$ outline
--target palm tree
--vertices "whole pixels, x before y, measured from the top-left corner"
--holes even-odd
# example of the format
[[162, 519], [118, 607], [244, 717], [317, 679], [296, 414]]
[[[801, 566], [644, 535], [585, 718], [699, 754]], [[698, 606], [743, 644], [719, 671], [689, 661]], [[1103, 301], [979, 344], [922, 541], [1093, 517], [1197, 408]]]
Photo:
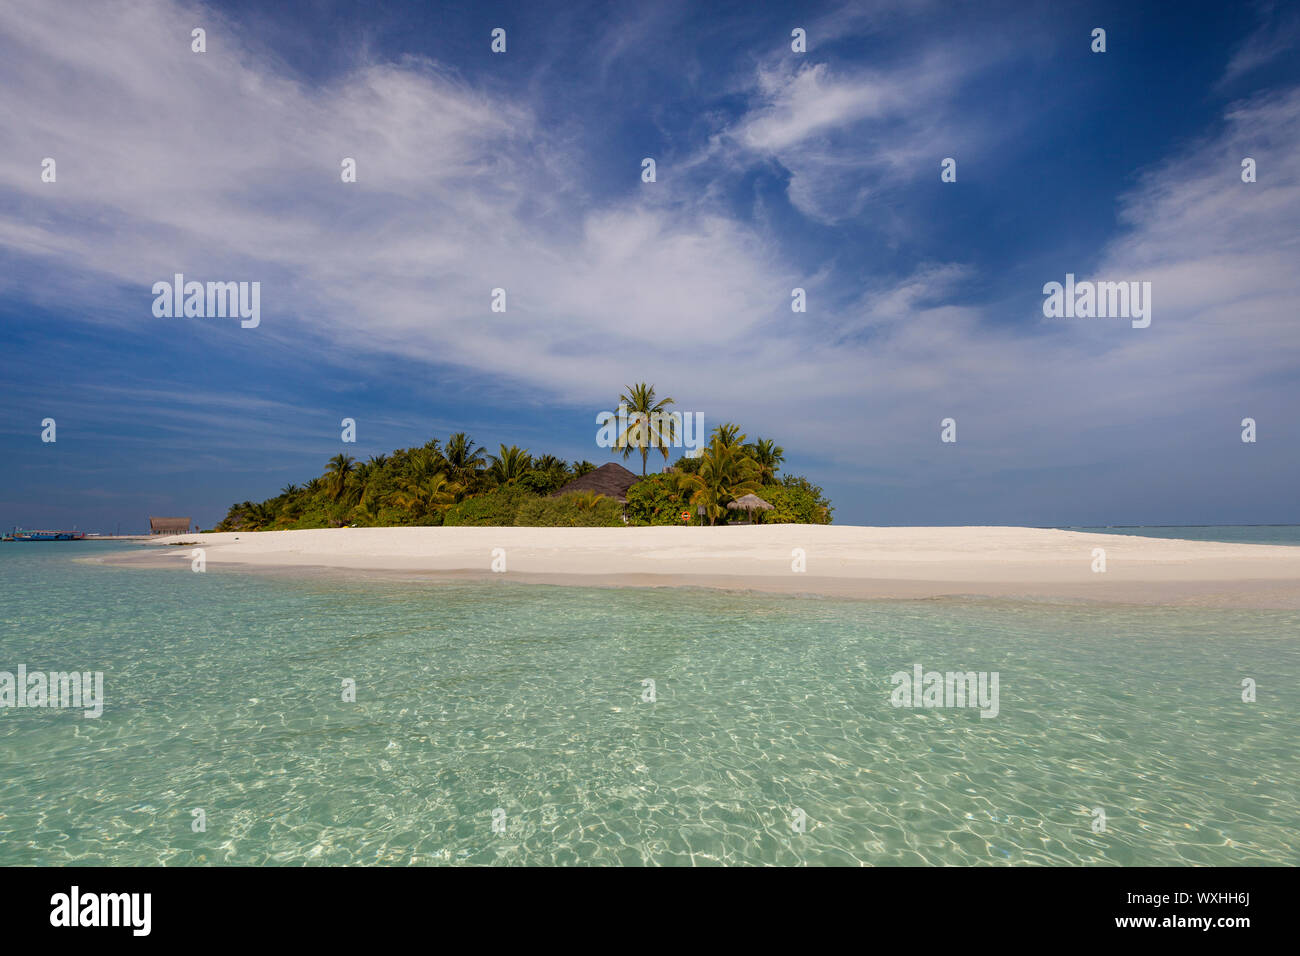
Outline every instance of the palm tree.
[[357, 464], [345, 485], [344, 498], [345, 504], [354, 505], [359, 504], [367, 495], [370, 485], [377, 476], [377, 472], [373, 465], [367, 462]]
[[471, 439], [462, 431], [450, 436], [443, 452], [451, 477], [457, 482], [465, 486], [486, 465], [483, 449], [476, 447]]
[[404, 471], [406, 479], [418, 483], [422, 482], [432, 477], [436, 474], [447, 470], [447, 464], [442, 458], [441, 454], [426, 448], [421, 448], [413, 451], [406, 457]]
[[628, 458], [634, 448], [640, 451], [643, 465], [642, 476], [646, 475], [648, 453], [651, 447], [659, 449], [667, 461], [669, 455], [668, 448], [676, 439], [677, 418], [664, 410], [675, 401], [670, 397], [656, 402], [655, 388], [643, 382], [633, 386], [626, 386], [626, 393], [619, 397], [619, 407], [627, 409], [629, 421], [628, 427], [617, 438], [615, 448], [622, 450], [624, 458]]
[[252, 519], [252, 502], [247, 500], [238, 505], [232, 506], [226, 520], [230, 523], [233, 528], [241, 530], [251, 529]]
[[701, 457], [699, 471], [694, 474], [679, 474], [678, 487], [690, 495], [689, 504], [695, 507], [703, 506], [711, 525], [716, 523], [718, 518], [725, 516], [727, 504], [746, 494], [757, 492], [759, 467], [741, 448], [744, 438], [742, 434], [739, 443], [727, 445], [717, 433]]
[[775, 445], [773, 440], [757, 438], [754, 443], [744, 447], [759, 468], [759, 479], [762, 484], [768, 484], [774, 481], [776, 473], [784, 459], [784, 451], [782, 447]]
[[514, 445], [507, 447], [501, 443], [500, 448], [500, 454], [491, 456], [491, 465], [488, 471], [489, 475], [500, 484], [509, 484], [514, 482], [532, 467], [532, 461], [526, 449], [521, 449]]
[[545, 494], [558, 490], [562, 486], [572, 477], [565, 461], [551, 454], [546, 454], [532, 459], [531, 470], [527, 477], [528, 489], [534, 493]]
[[564, 498], [580, 510], [593, 510], [600, 501], [605, 500], [605, 496], [595, 491], [588, 490], [571, 493]]
[[264, 526], [272, 523], [275, 518], [275, 512], [264, 503], [248, 503], [248, 518], [249, 522], [252, 526], [252, 530], [258, 530]]
[[333, 457], [327, 464], [326, 476], [329, 480], [330, 493], [333, 500], [337, 500], [342, 494], [349, 476], [353, 470], [355, 459], [350, 456], [340, 454]]
[[392, 501], [400, 507], [414, 510], [421, 517], [437, 512], [445, 512], [454, 502], [459, 486], [449, 482], [445, 472], [439, 472], [420, 481], [410, 481], [403, 488], [392, 495]]
[[351, 520], [354, 525], [358, 523], [362, 526], [372, 526], [377, 522], [378, 518], [377, 514], [371, 507], [372, 499], [363, 499], [352, 509]]
[[282, 488], [281, 492], [281, 496], [288, 498], [297, 495], [301, 490], [296, 484], [290, 483]]
[[746, 436], [740, 433], [739, 426], [733, 423], [724, 423], [715, 427], [711, 440], [720, 441], [725, 447], [738, 447], [744, 444]]
[[559, 471], [567, 471], [567, 467], [564, 461], [555, 456], [550, 454], [546, 454], [534, 459], [531, 466], [534, 470], [546, 472]]

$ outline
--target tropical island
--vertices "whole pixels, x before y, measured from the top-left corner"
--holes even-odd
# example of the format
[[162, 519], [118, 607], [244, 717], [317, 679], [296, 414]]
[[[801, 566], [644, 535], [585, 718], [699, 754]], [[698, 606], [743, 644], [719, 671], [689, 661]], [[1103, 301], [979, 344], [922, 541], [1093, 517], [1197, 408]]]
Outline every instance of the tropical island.
[[611, 445], [625, 460], [638, 453], [642, 464], [640, 476], [613, 462], [598, 467], [588, 460], [567, 462], [551, 454], [533, 455], [528, 448], [502, 444], [493, 455], [462, 432], [359, 462], [345, 453], [332, 457], [323, 473], [301, 485], [289, 484], [275, 498], [234, 504], [214, 531], [262, 531], [354, 527], [440, 526], [601, 527], [731, 523], [830, 524], [833, 507], [821, 488], [802, 476], [781, 473], [785, 450], [771, 439], [749, 437], [734, 423], [719, 424], [696, 455], [684, 454], [662, 472], [648, 473], [650, 453], [658, 451], [666, 462], [680, 442], [681, 416], [669, 410], [673, 398], [657, 399], [654, 387], [643, 382], [627, 388], [619, 398], [620, 426]]

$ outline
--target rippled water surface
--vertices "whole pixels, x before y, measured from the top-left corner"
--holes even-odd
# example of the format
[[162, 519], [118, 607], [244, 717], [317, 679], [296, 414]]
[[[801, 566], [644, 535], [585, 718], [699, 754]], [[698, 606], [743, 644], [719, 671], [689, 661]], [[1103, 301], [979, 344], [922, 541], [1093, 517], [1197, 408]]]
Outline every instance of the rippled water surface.
[[[67, 711], [0, 708], [0, 864], [604, 863], [955, 864], [1300, 864], [1300, 770], [1295, 749], [1300, 713], [1300, 614], [1280, 612], [933, 602], [856, 602], [681, 590], [604, 590], [484, 583], [457, 585], [121, 568], [76, 560], [121, 548], [120, 544], [0, 544], [0, 669], [103, 670], [107, 703], [100, 720]], [[1000, 714], [983, 720], [975, 710], [893, 708], [890, 675], [919, 663], [927, 670], [998, 671]], [[1258, 681], [1258, 702], [1242, 703], [1242, 678]], [[341, 700], [346, 678], [356, 680], [356, 703]], [[205, 811], [207, 832], [193, 832], [195, 807]], [[1105, 810], [1106, 831], [1093, 832], [1096, 809]], [[790, 827], [802, 809], [807, 831]], [[656, 702], [641, 699], [653, 679]]]

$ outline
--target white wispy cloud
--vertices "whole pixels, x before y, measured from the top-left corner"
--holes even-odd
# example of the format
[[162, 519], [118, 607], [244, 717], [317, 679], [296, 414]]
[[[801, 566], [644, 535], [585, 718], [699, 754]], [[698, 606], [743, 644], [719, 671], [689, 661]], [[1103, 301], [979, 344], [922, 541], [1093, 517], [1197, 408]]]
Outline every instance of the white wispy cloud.
[[[0, 179], [11, 202], [0, 220], [0, 242], [42, 266], [88, 272], [143, 289], [173, 273], [263, 280], [264, 328], [269, 338], [292, 339], [304, 321], [318, 334], [504, 374], [547, 375], [556, 387], [590, 366], [586, 356], [556, 354], [570, 342], [626, 351], [673, 348], [681, 355], [726, 341], [783, 301], [775, 269], [758, 235], [703, 208], [682, 216], [649, 197], [587, 212], [581, 202], [582, 155], [549, 142], [526, 107], [480, 92], [425, 60], [365, 65], [320, 89], [268, 70], [231, 25], [157, 1], [112, 11], [92, 30], [69, 6], [15, 3], [0, 12], [2, 77], [10, 92], [0, 123], [8, 141], [24, 145], [0, 160]], [[195, 22], [207, 23], [209, 54], [191, 53], [188, 32]], [[39, 183], [39, 160], [48, 154], [58, 161], [58, 183]], [[339, 163], [345, 155], [358, 160], [358, 184], [339, 182]], [[491, 289], [506, 288], [510, 310], [503, 315], [488, 311]]]
[[[962, 89], [992, 67], [1026, 55], [1034, 29], [1023, 25], [1019, 44], [1012, 44], [992, 31], [978, 37], [907, 42], [905, 54], [875, 68], [833, 65], [819, 57], [815, 46], [807, 55], [769, 54], [759, 65], [750, 90], [751, 109], [724, 137], [740, 149], [776, 162], [789, 173], [788, 198], [801, 213], [819, 222], [834, 224], [860, 217], [868, 204], [889, 189], [913, 184], [922, 177], [937, 177], [940, 159], [970, 154], [999, 133], [994, 125], [1010, 124], [1008, 117], [982, 115], [977, 126], [959, 101]], [[809, 35], [824, 38], [827, 30], [872, 29], [879, 19], [900, 12], [884, 8], [869, 18], [825, 19]]]
[[1227, 86], [1289, 52], [1294, 56], [1300, 44], [1300, 14], [1294, 7], [1284, 4], [1266, 2], [1255, 5], [1260, 24], [1235, 47], [1219, 82], [1221, 88]]

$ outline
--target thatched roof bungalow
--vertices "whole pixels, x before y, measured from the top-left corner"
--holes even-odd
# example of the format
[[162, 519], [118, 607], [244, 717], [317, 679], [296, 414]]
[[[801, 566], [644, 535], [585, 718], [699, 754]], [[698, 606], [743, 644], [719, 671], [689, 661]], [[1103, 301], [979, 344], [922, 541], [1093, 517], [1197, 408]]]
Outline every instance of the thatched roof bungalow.
[[594, 492], [625, 504], [627, 491], [642, 478], [617, 463], [607, 463], [586, 474], [581, 476], [566, 484], [549, 496], [553, 498], [566, 494], [577, 492]]
[[158, 517], [150, 516], [150, 533], [154, 535], [161, 535], [184, 534], [190, 532], [191, 522], [191, 517]]
[[727, 508], [731, 510], [745, 510], [748, 514], [752, 523], [755, 511], [773, 510], [774, 506], [763, 499], [754, 494], [750, 493], [728, 503]]

